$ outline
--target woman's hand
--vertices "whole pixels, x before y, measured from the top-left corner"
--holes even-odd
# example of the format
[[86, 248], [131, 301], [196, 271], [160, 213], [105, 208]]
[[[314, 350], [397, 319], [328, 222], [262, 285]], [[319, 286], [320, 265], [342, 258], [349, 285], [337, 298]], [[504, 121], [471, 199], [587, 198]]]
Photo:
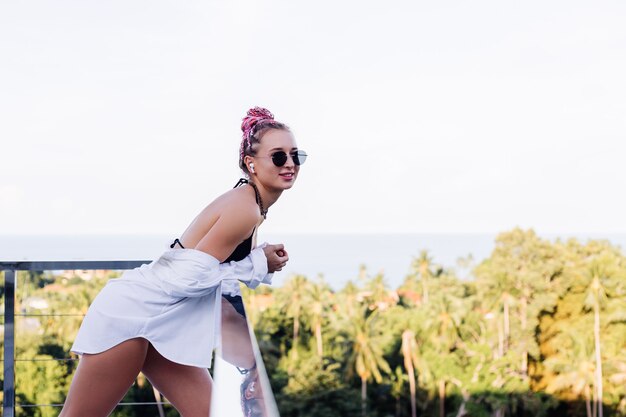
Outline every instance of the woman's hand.
[[289, 259], [287, 253], [284, 249], [284, 244], [277, 244], [273, 245], [269, 244], [262, 249], [264, 250], [268, 265], [268, 272], [271, 273], [282, 270], [282, 269], [286, 264]]

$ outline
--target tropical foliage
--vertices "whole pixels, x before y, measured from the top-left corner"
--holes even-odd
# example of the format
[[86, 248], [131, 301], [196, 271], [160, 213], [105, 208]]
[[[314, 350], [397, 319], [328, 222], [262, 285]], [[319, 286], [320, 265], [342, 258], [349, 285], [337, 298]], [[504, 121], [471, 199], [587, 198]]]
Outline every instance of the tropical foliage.
[[[436, 265], [426, 250], [417, 254], [400, 288], [389, 289], [382, 274], [368, 276], [365, 269], [338, 291], [331, 291], [323, 280], [294, 276], [281, 288], [245, 293], [249, 305], [254, 307], [253, 321], [282, 415], [287, 416], [566, 416], [626, 416], [626, 259], [618, 248], [600, 240], [582, 244], [576, 240], [551, 242], [538, 237], [533, 231], [516, 229], [498, 236], [491, 256], [472, 268], [472, 276], [461, 281], [452, 269]], [[296, 339], [292, 333], [297, 316], [301, 330]], [[291, 301], [296, 299], [298, 314], [290, 313], [296, 309]]]
[[[547, 241], [530, 230], [515, 229], [498, 236], [491, 256], [472, 267], [470, 276], [460, 279], [453, 268], [436, 265], [428, 251], [418, 252], [403, 283], [396, 289], [390, 289], [383, 274], [370, 275], [364, 266], [342, 289], [333, 289], [320, 277], [312, 279], [296, 274], [280, 288], [263, 287], [253, 291], [244, 290], [247, 311], [256, 333], [282, 417], [353, 416], [360, 417], [407, 416], [578, 416], [585, 417], [626, 416], [626, 257], [619, 249], [604, 241]], [[51, 360], [66, 357], [87, 306], [108, 277], [87, 281], [46, 273], [19, 274], [17, 296], [17, 330], [17, 402], [21, 404], [55, 404], [63, 401], [76, 362]], [[141, 376], [124, 401], [154, 401], [156, 395]], [[18, 408], [19, 416], [56, 416], [59, 408], [46, 406]], [[130, 407], [116, 411], [118, 416], [140, 416], [157, 415], [156, 407]], [[35, 308], [34, 299], [47, 301], [46, 308]], [[167, 416], [177, 415], [173, 409], [165, 407]], [[52, 316], [59, 313], [76, 315]]]

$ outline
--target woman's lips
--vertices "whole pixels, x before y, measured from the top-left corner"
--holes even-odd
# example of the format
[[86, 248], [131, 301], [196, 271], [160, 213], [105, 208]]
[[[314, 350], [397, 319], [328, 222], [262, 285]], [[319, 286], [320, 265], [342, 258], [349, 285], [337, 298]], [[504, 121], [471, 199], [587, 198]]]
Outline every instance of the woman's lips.
[[294, 173], [283, 173], [284, 174], [278, 174], [283, 178], [288, 180], [292, 180], [294, 176]]

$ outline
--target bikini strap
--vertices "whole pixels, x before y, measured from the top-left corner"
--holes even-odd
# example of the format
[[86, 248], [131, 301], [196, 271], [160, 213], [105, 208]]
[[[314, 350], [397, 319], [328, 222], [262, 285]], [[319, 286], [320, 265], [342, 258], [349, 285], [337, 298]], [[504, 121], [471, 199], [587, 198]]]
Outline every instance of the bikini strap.
[[244, 178], [240, 178], [239, 180], [233, 188], [235, 188], [243, 184], [248, 184], [252, 186], [255, 192], [255, 197], [257, 205], [259, 205], [261, 211], [262, 217], [266, 218], [267, 211], [263, 206], [261, 199], [260, 194], [256, 185], [248, 180]]
[[240, 178], [239, 180], [233, 188], [237, 188], [239, 186], [243, 184], [249, 183], [249, 181], [248, 180], [244, 178]]
[[184, 247], [178, 238], [176, 238], [172, 244], [171, 243], [170, 248], [174, 248], [177, 242], [181, 247], [181, 248], [185, 249]]

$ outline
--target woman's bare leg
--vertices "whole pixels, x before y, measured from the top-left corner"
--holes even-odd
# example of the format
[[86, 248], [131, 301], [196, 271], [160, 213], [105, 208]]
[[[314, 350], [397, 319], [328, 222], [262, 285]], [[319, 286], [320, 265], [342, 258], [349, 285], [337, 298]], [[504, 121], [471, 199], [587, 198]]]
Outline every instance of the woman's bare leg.
[[145, 360], [149, 342], [144, 338], [134, 338], [121, 343], [101, 353], [95, 354], [86, 354], [82, 355], [72, 381], [70, 389], [63, 408], [58, 417], [103, 417], [108, 416], [125, 394], [137, 376]]
[[154, 387], [162, 393], [183, 417], [209, 417], [211, 400], [212, 379], [207, 369], [175, 363], [165, 358], [150, 344], [142, 371]]

